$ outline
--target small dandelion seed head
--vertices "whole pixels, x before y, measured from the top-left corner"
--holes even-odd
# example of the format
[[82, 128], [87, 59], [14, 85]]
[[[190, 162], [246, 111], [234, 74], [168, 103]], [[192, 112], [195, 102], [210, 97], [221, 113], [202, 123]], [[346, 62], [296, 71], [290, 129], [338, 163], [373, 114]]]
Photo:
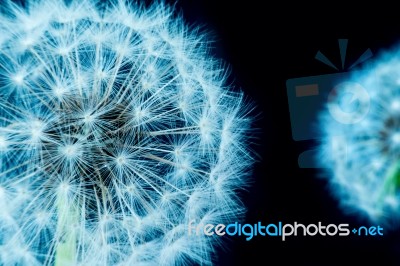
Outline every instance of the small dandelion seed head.
[[29, 121], [29, 127], [30, 131], [31, 139], [35, 141], [39, 140], [42, 137], [43, 133], [44, 123], [41, 121], [37, 119], [32, 119], [34, 120]]
[[13, 75], [12, 79], [16, 85], [22, 85], [24, 84], [25, 74], [21, 72], [22, 73], [17, 73], [14, 75]]
[[[320, 114], [320, 124], [322, 133], [326, 138], [322, 143], [318, 159], [329, 172], [329, 177], [332, 188], [337, 195], [344, 209], [357, 210], [359, 214], [364, 215], [372, 221], [391, 226], [397, 224], [400, 217], [399, 205], [400, 201], [400, 185], [399, 181], [400, 169], [399, 155], [400, 151], [400, 99], [399, 80], [400, 54], [397, 49], [385, 53], [375, 58], [373, 63], [368, 64], [358, 71], [354, 72], [349, 79], [350, 84], [360, 84], [363, 91], [350, 96], [355, 101], [348, 101], [350, 107], [347, 111], [343, 105], [343, 111], [362, 119], [346, 124], [338, 123], [329, 113], [328, 107]], [[338, 91], [336, 99], [331, 103], [340, 105], [340, 98], [349, 97], [349, 91]], [[368, 109], [360, 108], [368, 105]]]
[[1, 135], [0, 136], [0, 151], [5, 150], [7, 149], [8, 145], [8, 143], [6, 137], [5, 137]]
[[68, 158], [73, 158], [77, 156], [79, 149], [79, 147], [75, 144], [68, 144], [65, 146], [61, 148], [63, 155], [64, 155]]
[[391, 105], [392, 110], [396, 111], [400, 111], [400, 100], [398, 99], [396, 99], [392, 101], [390, 107]]
[[393, 145], [399, 145], [400, 143], [400, 132], [396, 132], [392, 134], [391, 139]]
[[65, 93], [66, 91], [66, 89], [64, 87], [60, 86], [55, 86], [53, 89], [54, 94], [57, 98], [61, 99]]
[[121, 155], [117, 157], [116, 160], [117, 164], [120, 166], [122, 166], [126, 164], [127, 162], [127, 160], [125, 156], [123, 155]]

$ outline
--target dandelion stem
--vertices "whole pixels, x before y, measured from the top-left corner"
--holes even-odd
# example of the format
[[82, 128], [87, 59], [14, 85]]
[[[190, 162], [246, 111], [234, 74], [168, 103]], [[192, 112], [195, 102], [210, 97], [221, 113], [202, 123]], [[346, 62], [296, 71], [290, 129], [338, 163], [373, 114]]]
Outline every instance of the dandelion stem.
[[391, 168], [389, 170], [384, 183], [381, 191], [379, 195], [379, 203], [383, 205], [383, 202], [387, 196], [394, 196], [400, 187], [400, 162], [398, 162], [393, 164]]
[[57, 231], [60, 237], [60, 241], [56, 247], [56, 251], [55, 266], [61, 266], [74, 265], [75, 260], [76, 256], [76, 234], [75, 230], [71, 230], [74, 226], [79, 220], [79, 216], [77, 211], [69, 198], [63, 193], [58, 193], [63, 195], [57, 195], [57, 208], [58, 216]]

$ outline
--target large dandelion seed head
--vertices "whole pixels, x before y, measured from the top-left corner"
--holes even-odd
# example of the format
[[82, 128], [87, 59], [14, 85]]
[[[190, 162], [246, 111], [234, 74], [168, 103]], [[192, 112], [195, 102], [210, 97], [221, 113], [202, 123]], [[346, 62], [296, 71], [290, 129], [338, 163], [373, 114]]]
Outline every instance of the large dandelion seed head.
[[[356, 211], [362, 214], [374, 222], [380, 222], [389, 225], [397, 224], [400, 217], [400, 69], [400, 54], [397, 50], [393, 50], [379, 56], [371, 63], [359, 71], [355, 72], [345, 84], [349, 89], [344, 88], [336, 91], [332, 101], [328, 105], [327, 111], [323, 112], [321, 116], [321, 126], [326, 138], [321, 148], [320, 158], [331, 173], [330, 181], [333, 186], [333, 190], [339, 197], [343, 207], [348, 210]], [[346, 123], [339, 123], [333, 119], [329, 111], [330, 105], [340, 106], [346, 112], [353, 115], [353, 120], [347, 119]]]
[[242, 187], [252, 161], [247, 145], [250, 119], [242, 94], [233, 91], [226, 86], [226, 73], [221, 62], [212, 57], [207, 37], [197, 29], [186, 27], [181, 18], [174, 16], [172, 9], [161, 2], [148, 7], [122, 1], [113, 1], [108, 5], [98, 5], [93, 1], [30, 1], [23, 6], [8, 2], [1, 7], [0, 30], [0, 199], [3, 204], [0, 213], [0, 265], [179, 265], [189, 263], [210, 264], [217, 238], [204, 235], [188, 235], [187, 226], [192, 219], [199, 224], [218, 224], [233, 221], [243, 213], [243, 208], [235, 192]]

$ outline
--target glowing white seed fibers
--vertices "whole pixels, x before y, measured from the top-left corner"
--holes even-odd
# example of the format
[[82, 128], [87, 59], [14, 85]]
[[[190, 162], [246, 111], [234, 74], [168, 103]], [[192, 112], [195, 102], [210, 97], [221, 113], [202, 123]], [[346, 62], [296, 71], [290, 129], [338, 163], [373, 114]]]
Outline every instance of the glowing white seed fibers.
[[160, 2], [148, 7], [116, 0], [107, 5], [88, 1], [40, 1], [30, 0], [22, 6], [8, 1], [2, 4], [0, 20], [0, 197], [2, 204], [0, 212], [0, 265], [185, 265], [192, 262], [203, 265], [212, 264], [215, 246], [222, 241], [216, 237], [188, 235], [187, 226], [191, 220], [205, 224], [229, 223], [241, 217], [244, 209], [237, 195], [237, 190], [243, 187], [253, 161], [248, 145], [250, 129], [249, 105], [244, 102], [243, 95], [228, 88], [223, 64], [211, 56], [208, 37], [198, 29], [185, 26], [182, 19], [173, 15], [173, 9]]
[[[388, 226], [397, 224], [400, 216], [400, 106], [400, 89], [399, 85], [400, 67], [400, 50], [393, 50], [379, 56], [371, 63], [353, 74], [350, 80], [353, 84], [359, 84], [368, 95], [369, 99], [360, 101], [357, 95], [352, 95], [352, 101], [348, 103], [354, 107], [349, 113], [358, 116], [363, 112], [362, 120], [346, 124], [339, 123], [326, 111], [322, 112], [320, 126], [327, 140], [322, 144], [318, 160], [322, 160], [325, 167], [329, 170], [332, 189], [339, 199], [344, 209], [361, 213], [373, 222], [378, 222]], [[347, 92], [339, 90], [336, 93], [336, 99], [328, 104], [328, 109], [330, 104], [338, 104]], [[365, 106], [369, 108], [366, 112]]]

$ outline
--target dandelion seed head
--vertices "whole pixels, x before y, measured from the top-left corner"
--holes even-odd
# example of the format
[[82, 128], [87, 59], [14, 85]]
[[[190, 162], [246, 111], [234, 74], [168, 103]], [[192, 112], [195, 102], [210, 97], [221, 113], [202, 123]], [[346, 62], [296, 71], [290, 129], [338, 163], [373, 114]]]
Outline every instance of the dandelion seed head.
[[226, 84], [227, 75], [223, 64], [212, 56], [208, 35], [197, 28], [186, 26], [182, 17], [175, 15], [173, 9], [162, 2], [147, 6], [130, 1], [114, 0], [107, 4], [100, 4], [95, 1], [28, 0], [23, 6], [7, 0], [0, 8], [0, 107], [0, 199], [8, 203], [0, 212], [0, 265], [185, 265], [189, 263], [212, 265], [215, 248], [222, 241], [215, 236], [188, 234], [187, 227], [191, 220], [216, 224], [235, 222], [243, 215], [244, 207], [234, 192], [245, 186], [253, 161], [253, 154], [248, 146], [252, 119], [249, 106], [241, 93], [234, 90]]
[[352, 74], [348, 81], [359, 90], [360, 95], [351, 95], [345, 90], [337, 92], [337, 96], [331, 104], [341, 104], [341, 99], [356, 99], [356, 101], [348, 102], [350, 108], [346, 109], [346, 100], [344, 101], [342, 110], [358, 118], [345, 125], [334, 120], [329, 114], [328, 108], [321, 113], [320, 122], [322, 132], [326, 138], [322, 143], [318, 159], [328, 171], [329, 180], [333, 190], [337, 195], [344, 210], [358, 211], [357, 213], [373, 222], [377, 222], [390, 226], [397, 224], [400, 216], [399, 206], [400, 194], [400, 165], [399, 161], [400, 145], [400, 101], [399, 78], [400, 56], [398, 49], [385, 52], [375, 58], [374, 62], [370, 63]]

